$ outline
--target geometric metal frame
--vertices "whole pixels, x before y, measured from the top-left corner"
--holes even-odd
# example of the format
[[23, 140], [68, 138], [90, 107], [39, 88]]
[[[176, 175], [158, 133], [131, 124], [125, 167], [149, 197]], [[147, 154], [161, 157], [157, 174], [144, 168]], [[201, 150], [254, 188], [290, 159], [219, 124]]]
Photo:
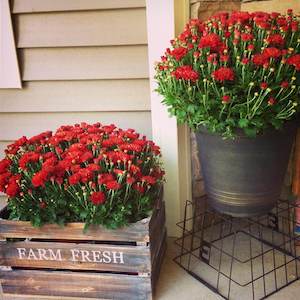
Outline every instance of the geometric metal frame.
[[204, 197], [193, 201], [187, 201], [185, 206], [184, 219], [176, 225], [182, 230], [182, 235], [175, 242], [180, 248], [180, 254], [173, 260], [192, 276], [225, 299], [242, 299], [251, 299], [255, 300], [264, 299], [299, 279], [300, 275], [300, 250], [297, 246], [298, 238], [293, 229], [295, 225], [295, 214], [294, 209], [296, 205], [294, 201], [279, 200], [276, 206], [269, 214], [250, 218], [237, 218], [221, 214], [208, 207], [203, 208]]

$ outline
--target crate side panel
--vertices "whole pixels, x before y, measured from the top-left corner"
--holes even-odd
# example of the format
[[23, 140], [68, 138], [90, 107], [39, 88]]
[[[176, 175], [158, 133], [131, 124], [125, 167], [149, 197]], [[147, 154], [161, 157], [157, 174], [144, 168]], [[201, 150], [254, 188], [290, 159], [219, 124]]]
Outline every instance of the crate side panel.
[[94, 298], [99, 299], [151, 299], [151, 281], [149, 277], [142, 277], [126, 275], [114, 274], [81, 273], [73, 272], [46, 271], [20, 270], [14, 270], [12, 271], [4, 271], [0, 272], [0, 276], [4, 293], [12, 294], [27, 295], [55, 296], [58, 297], [78, 297], [78, 299]]
[[157, 214], [155, 220], [155, 222], [151, 222], [152, 220], [151, 218], [150, 225], [149, 231], [150, 239], [151, 261], [154, 257], [159, 249], [161, 242], [164, 237], [165, 227], [165, 203], [163, 202], [160, 209]]
[[117, 245], [68, 243], [48, 242], [0, 242], [0, 257], [2, 265], [15, 267], [50, 268], [58, 269], [81, 270], [109, 271], [122, 273], [150, 273], [151, 269], [150, 262], [150, 251], [149, 247], [139, 246], [125, 246]]
[[150, 217], [137, 222], [125, 227], [119, 229], [111, 230], [102, 227], [94, 226], [90, 226], [88, 230], [84, 232], [84, 223], [69, 223], [62, 227], [56, 224], [47, 224], [39, 228], [34, 227], [29, 223], [31, 222], [6, 220], [7, 219], [0, 219], [0, 239], [9, 238], [25, 238], [48, 239], [52, 239], [81, 240], [104, 241], [143, 242], [148, 236], [148, 226]]
[[152, 268], [151, 278], [152, 284], [152, 292], [155, 293], [156, 286], [159, 278], [161, 268], [166, 251], [167, 247], [167, 231], [165, 230], [161, 244], [158, 251], [157, 255], [153, 261]]

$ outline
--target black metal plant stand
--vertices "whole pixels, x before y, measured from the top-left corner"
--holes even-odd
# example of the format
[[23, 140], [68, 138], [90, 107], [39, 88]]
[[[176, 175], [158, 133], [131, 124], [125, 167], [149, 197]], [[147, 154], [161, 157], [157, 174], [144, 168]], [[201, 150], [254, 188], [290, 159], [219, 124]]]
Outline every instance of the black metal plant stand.
[[202, 283], [225, 299], [264, 299], [290, 284], [300, 279], [300, 246], [297, 247], [297, 238], [294, 234], [295, 219], [294, 214], [295, 202], [279, 200], [272, 212], [267, 215], [253, 218], [235, 218], [220, 214], [210, 208], [200, 209], [203, 199], [195, 201], [186, 201], [184, 220], [177, 224], [182, 230], [182, 236], [175, 241], [180, 248], [180, 254], [174, 259], [177, 264]]

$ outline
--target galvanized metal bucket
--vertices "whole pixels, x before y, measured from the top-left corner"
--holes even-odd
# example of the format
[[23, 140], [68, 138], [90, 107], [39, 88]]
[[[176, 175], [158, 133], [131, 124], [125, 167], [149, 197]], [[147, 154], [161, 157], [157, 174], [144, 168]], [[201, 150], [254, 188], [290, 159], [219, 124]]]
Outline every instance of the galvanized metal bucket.
[[297, 128], [297, 122], [293, 121], [288, 123], [281, 131], [271, 129], [260, 135], [255, 138], [250, 138], [239, 132], [235, 139], [224, 139], [219, 135], [210, 133], [203, 129], [196, 133], [197, 142], [199, 147], [199, 153], [206, 191], [210, 205], [219, 212], [236, 217], [250, 217], [264, 214], [270, 211], [275, 205], [279, 197], [287, 167], [290, 154]]

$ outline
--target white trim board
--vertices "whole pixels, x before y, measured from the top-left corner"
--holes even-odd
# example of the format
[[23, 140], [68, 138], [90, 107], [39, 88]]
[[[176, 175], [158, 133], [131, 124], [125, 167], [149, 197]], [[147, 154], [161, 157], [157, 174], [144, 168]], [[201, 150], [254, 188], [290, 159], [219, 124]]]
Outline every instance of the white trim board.
[[188, 180], [182, 178], [181, 173], [187, 175], [188, 171], [181, 168], [189, 166], [186, 162], [186, 155], [182, 155], [182, 150], [187, 150], [190, 148], [185, 146], [188, 141], [184, 137], [184, 130], [178, 128], [176, 118], [170, 118], [165, 106], [161, 104], [162, 97], [155, 91], [156, 87], [156, 83], [154, 79], [155, 72], [154, 67], [154, 63], [159, 60], [161, 56], [169, 45], [169, 41], [174, 38], [175, 34], [174, 0], [146, 0], [148, 42], [148, 56], [150, 79], [150, 88], [152, 127], [153, 140], [161, 147], [164, 167], [166, 172], [166, 180], [164, 192], [164, 198], [166, 203], [167, 227], [169, 236], [177, 236], [181, 233], [175, 224], [183, 219], [183, 205], [190, 195], [190, 184]]
[[0, 88], [21, 88], [21, 81], [18, 63], [16, 52], [15, 42], [13, 32], [12, 22], [11, 17], [9, 4], [9, 0], [1, 0], [0, 3]]

